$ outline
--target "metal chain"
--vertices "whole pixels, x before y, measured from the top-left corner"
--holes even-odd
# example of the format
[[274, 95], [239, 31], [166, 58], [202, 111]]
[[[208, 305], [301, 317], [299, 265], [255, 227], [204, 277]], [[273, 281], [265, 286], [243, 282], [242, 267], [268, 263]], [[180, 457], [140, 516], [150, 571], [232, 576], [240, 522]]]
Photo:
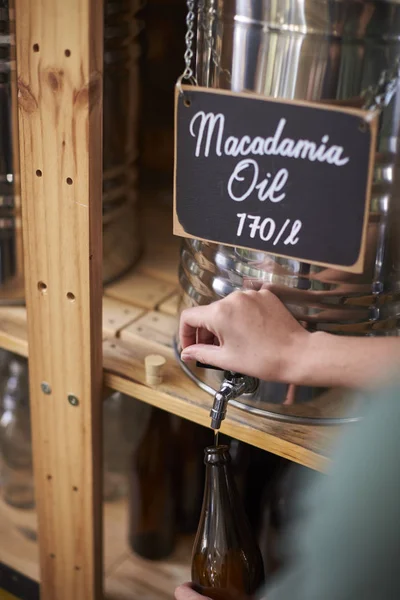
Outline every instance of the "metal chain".
[[207, 12], [206, 10], [205, 0], [198, 0], [199, 12], [199, 27], [202, 29], [206, 43], [211, 54], [212, 60], [219, 73], [225, 73], [226, 76], [229, 83], [231, 82], [231, 74], [229, 70], [221, 67], [219, 54], [217, 52], [215, 46], [215, 42], [212, 31], [213, 22], [218, 13], [211, 2]]
[[[190, 80], [193, 84], [198, 85], [197, 81], [194, 75], [192, 67], [193, 53], [192, 47], [194, 35], [195, 11], [196, 0], [187, 0], [187, 10], [186, 23], [187, 29], [185, 37], [186, 50], [184, 55], [185, 69], [183, 73], [179, 78], [177, 84], [180, 89], [182, 80]], [[207, 46], [211, 53], [212, 61], [219, 71], [225, 73], [230, 83], [231, 75], [229, 71], [221, 68], [219, 57], [214, 45], [214, 41], [212, 33], [212, 23], [216, 13], [215, 8], [211, 5], [208, 11], [208, 18], [206, 14], [205, 0], [197, 0], [198, 4], [199, 21], [198, 26], [202, 29]]]
[[363, 100], [364, 98], [363, 108], [370, 111], [381, 110], [387, 107], [396, 91], [400, 74], [400, 57], [398, 57], [392, 67], [383, 71], [382, 71], [377, 84], [373, 86], [369, 86], [362, 94]]
[[185, 37], [186, 50], [184, 55], [185, 67], [183, 74], [179, 77], [178, 82], [179, 87], [183, 79], [188, 80], [197, 85], [197, 82], [193, 72], [192, 65], [193, 54], [192, 45], [194, 36], [195, 8], [195, 0], [187, 0], [187, 8], [186, 25], [187, 29]]

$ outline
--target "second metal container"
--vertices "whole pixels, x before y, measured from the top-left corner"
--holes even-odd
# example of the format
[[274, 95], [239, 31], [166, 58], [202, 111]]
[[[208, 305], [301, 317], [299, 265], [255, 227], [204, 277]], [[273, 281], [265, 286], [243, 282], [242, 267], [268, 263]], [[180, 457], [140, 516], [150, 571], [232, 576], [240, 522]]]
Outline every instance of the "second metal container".
[[[103, 159], [104, 173], [103, 196], [103, 282], [107, 284], [126, 272], [138, 259], [141, 247], [140, 242], [137, 203], [138, 162], [138, 133], [140, 90], [139, 60], [141, 53], [140, 35], [142, 24], [137, 14], [141, 7], [141, 0], [110, 0], [105, 2], [104, 53], [104, 120]], [[17, 122], [14, 17], [7, 0], [0, 0], [0, 304], [24, 304], [24, 283], [21, 215], [19, 187], [18, 141]]]

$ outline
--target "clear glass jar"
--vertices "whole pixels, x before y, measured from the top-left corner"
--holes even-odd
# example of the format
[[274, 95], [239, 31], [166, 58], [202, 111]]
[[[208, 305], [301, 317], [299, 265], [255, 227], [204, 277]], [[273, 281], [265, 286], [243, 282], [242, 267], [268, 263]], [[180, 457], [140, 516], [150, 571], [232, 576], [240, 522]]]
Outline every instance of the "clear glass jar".
[[2, 397], [0, 412], [0, 493], [5, 502], [17, 508], [31, 509], [35, 504], [34, 493], [31, 429], [29, 399], [28, 374], [27, 360], [14, 357], [9, 362], [9, 372]]
[[9, 352], [0, 347], [0, 412], [2, 409], [2, 400], [5, 387], [8, 378], [9, 370], [9, 365], [10, 359], [14, 356]]

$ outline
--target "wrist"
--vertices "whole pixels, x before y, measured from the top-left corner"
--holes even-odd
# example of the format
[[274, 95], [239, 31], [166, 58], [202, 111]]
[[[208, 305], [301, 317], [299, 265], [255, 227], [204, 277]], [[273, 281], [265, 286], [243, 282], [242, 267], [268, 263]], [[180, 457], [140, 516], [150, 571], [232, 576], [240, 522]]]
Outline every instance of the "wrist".
[[323, 374], [325, 358], [331, 353], [330, 349], [334, 340], [334, 335], [323, 332], [316, 332], [310, 333], [304, 329], [303, 335], [299, 335], [294, 341], [290, 352], [288, 358], [290, 362], [287, 367], [287, 382], [297, 385], [315, 385], [316, 380]]
[[312, 335], [309, 331], [301, 327], [301, 329], [291, 333], [284, 348], [279, 361], [278, 376], [277, 381], [284, 383], [288, 383], [298, 385], [303, 385], [306, 380], [309, 369], [309, 362], [313, 360], [312, 356], [313, 352]]

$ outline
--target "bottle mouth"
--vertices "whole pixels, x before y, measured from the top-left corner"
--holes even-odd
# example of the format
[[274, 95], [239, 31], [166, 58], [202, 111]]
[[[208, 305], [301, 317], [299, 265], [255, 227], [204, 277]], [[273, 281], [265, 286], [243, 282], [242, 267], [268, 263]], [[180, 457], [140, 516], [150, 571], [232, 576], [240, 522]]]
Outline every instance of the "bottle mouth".
[[231, 457], [229, 451], [229, 446], [225, 445], [220, 445], [216, 446], [210, 446], [205, 448], [204, 453], [204, 460], [205, 464], [226, 464], [231, 461]]

